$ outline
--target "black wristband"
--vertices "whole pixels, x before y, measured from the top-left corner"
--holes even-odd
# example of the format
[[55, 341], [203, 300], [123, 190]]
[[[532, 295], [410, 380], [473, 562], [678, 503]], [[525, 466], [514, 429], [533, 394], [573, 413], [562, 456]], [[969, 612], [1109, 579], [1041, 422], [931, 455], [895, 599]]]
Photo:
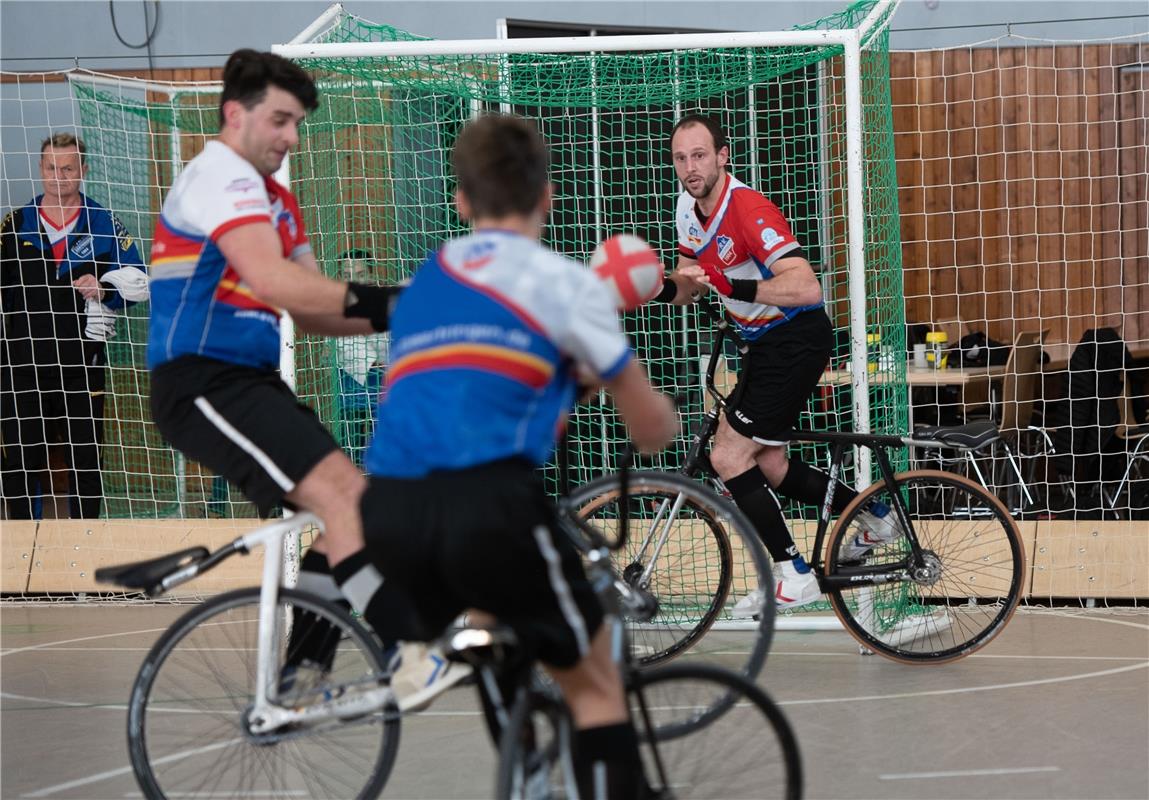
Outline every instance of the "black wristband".
[[343, 313], [344, 318], [361, 318], [369, 320], [373, 329], [380, 332], [388, 330], [390, 314], [402, 287], [372, 285], [348, 282]]
[[654, 301], [668, 303], [674, 301], [678, 291], [678, 287], [676, 283], [669, 278], [664, 277], [662, 288], [659, 293], [653, 299]]
[[755, 302], [758, 284], [758, 280], [748, 279], [734, 279], [730, 281], [731, 287], [730, 298], [736, 300], [751, 303]]

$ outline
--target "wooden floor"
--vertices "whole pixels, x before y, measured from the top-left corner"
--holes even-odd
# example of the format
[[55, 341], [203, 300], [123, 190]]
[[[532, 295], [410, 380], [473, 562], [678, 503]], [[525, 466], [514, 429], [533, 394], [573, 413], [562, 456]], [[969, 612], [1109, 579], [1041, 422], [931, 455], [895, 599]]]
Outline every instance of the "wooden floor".
[[[1020, 611], [1001, 636], [981, 654], [941, 667], [908, 667], [859, 653], [845, 633], [779, 631], [760, 683], [782, 704], [799, 735], [808, 777], [808, 798], [1148, 798], [1149, 790], [1149, 611], [1127, 610]], [[127, 765], [125, 707], [133, 677], [147, 648], [182, 609], [168, 606], [8, 604], [0, 604], [0, 738], [0, 795], [4, 798], [80, 798], [116, 800], [141, 796]], [[493, 784], [493, 760], [472, 690], [460, 689], [441, 697], [429, 712], [405, 720], [398, 763], [383, 796], [393, 798], [488, 798]], [[746, 633], [713, 633], [704, 641], [708, 649], [734, 651], [746, 647]]]

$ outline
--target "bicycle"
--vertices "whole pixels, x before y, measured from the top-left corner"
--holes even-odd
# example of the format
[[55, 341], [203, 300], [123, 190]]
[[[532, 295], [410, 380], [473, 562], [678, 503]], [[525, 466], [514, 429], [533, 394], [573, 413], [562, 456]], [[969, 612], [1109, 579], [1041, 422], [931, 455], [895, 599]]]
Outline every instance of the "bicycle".
[[[831, 444], [830, 484], [819, 512], [811, 567], [841, 624], [865, 649], [899, 661], [938, 663], [958, 659], [984, 646], [997, 635], [1011, 617], [1020, 600], [1026, 555], [1015, 523], [999, 499], [965, 477], [937, 470], [919, 470], [894, 474], [887, 452], [890, 448], [912, 447], [978, 450], [1000, 435], [993, 423], [974, 423], [960, 427], [923, 429], [909, 436], [793, 430], [790, 440]], [[707, 450], [727, 406], [734, 402], [715, 387], [715, 372], [727, 338], [745, 355], [748, 345], [709, 306], [699, 305], [715, 324], [715, 335], [705, 374], [705, 387], [713, 402], [693, 434], [690, 448], [678, 474], [689, 480], [707, 479], [718, 494], [726, 491], [709, 462]], [[881, 479], [863, 491], [844, 511], [829, 535], [831, 500], [840, 480], [847, 446], [865, 446], [877, 456]], [[875, 548], [860, 559], [839, 558], [843, 545], [859, 535], [859, 516], [883, 510], [902, 531], [895, 542]], [[661, 525], [674, 525], [673, 509], [662, 508]], [[643, 472], [630, 479], [641, 488]]]
[[[141, 562], [99, 569], [97, 580], [156, 597], [203, 574], [233, 555], [265, 549], [261, 586], [229, 592], [203, 602], [177, 619], [150, 649], [133, 684], [128, 713], [129, 754], [133, 772], [146, 798], [289, 794], [293, 796], [374, 798], [381, 792], [397, 758], [401, 716], [390, 689], [387, 660], [373, 636], [339, 606], [313, 595], [281, 586], [283, 541], [310, 526], [322, 527], [315, 515], [304, 513], [259, 528], [212, 552], [200, 546]], [[645, 723], [644, 748], [650, 753], [681, 746], [671, 744], [721, 720], [745, 723], [747, 709], [756, 709], [777, 738], [781, 761], [771, 762], [784, 787], [800, 786], [801, 772], [796, 741], [783, 715], [748, 679], [707, 665], [675, 666], [630, 677], [630, 697], [638, 699]], [[282, 667], [291, 661], [288, 624], [299, 609], [338, 632], [339, 643], [327, 668], [288, 687], [281, 685]], [[612, 610], [626, 604], [632, 614], [649, 614], [657, 604], [646, 592], [618, 586], [602, 549], [584, 548], [597, 588]], [[674, 702], [647, 704], [644, 698], [671, 689]], [[448, 640], [456, 650], [477, 632], [465, 629]], [[761, 760], [763, 737], [735, 739], [754, 744], [754, 757]], [[694, 702], [682, 713], [687, 681], [693, 681]], [[666, 766], [651, 762], [666, 787]], [[570, 530], [574, 517], [566, 512], [564, 530]], [[707, 740], [724, 743], [729, 733]], [[678, 767], [690, 763], [681, 757], [672, 762]]]
[[[233, 591], [208, 599], [183, 615], [164, 632], [146, 656], [133, 685], [128, 712], [129, 762], [144, 795], [149, 798], [275, 795], [372, 798], [380, 793], [394, 764], [399, 744], [399, 712], [388, 684], [389, 668], [377, 640], [342, 608], [320, 597], [281, 586], [283, 541], [320, 521], [312, 514], [302, 513], [261, 527], [214, 551], [198, 546], [142, 562], [99, 569], [96, 579], [156, 597], [202, 574], [234, 555], [265, 548], [261, 586]], [[281, 686], [281, 667], [291, 662], [288, 626], [297, 610], [325, 623], [340, 636], [329, 668], [321, 674], [298, 675], [292, 687]]]
[[[559, 524], [583, 551], [589, 577], [606, 611], [605, 624], [610, 625], [613, 656], [622, 669], [633, 723], [637, 731], [647, 780], [656, 798], [800, 798], [804, 777], [797, 740], [783, 713], [762, 689], [741, 674], [710, 664], [674, 664], [654, 668], [636, 661], [626, 641], [630, 626], [623, 621], [624, 603], [652, 608], [658, 603], [650, 593], [631, 584], [626, 595], [620, 594], [610, 553], [624, 550], [628, 539], [628, 512], [624, 507], [617, 519], [617, 537], [613, 545], [578, 513], [577, 505], [569, 501], [560, 508]], [[530, 661], [509, 629], [498, 628], [464, 628], [448, 638], [444, 649], [448, 656], [472, 664], [488, 696], [501, 729], [496, 797], [501, 800], [578, 798], [572, 759], [573, 724], [568, 710], [554, 685], [528, 669]], [[509, 699], [498, 689], [509, 675], [516, 688]], [[615, 476], [626, 492], [626, 476]]]

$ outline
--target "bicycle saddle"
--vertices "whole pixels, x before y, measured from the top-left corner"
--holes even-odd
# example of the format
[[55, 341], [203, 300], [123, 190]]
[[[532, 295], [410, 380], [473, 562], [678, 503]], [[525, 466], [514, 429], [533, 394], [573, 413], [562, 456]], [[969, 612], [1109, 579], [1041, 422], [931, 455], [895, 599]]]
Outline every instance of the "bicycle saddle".
[[112, 584], [125, 588], [148, 591], [158, 586], [165, 577], [179, 569], [206, 558], [209, 554], [208, 548], [198, 546], [144, 561], [98, 568], [95, 573], [95, 578], [98, 582]]
[[519, 642], [513, 630], [507, 626], [498, 625], [488, 628], [463, 628], [446, 636], [443, 645], [443, 652], [448, 660], [470, 664], [476, 667], [501, 664], [511, 660], [519, 651]]
[[943, 445], [965, 449], [976, 450], [988, 443], [996, 440], [1001, 436], [995, 422], [989, 421], [978, 421], [959, 426], [946, 427], [940, 426], [921, 427], [915, 429], [912, 436], [914, 440], [923, 442], [930, 441]]

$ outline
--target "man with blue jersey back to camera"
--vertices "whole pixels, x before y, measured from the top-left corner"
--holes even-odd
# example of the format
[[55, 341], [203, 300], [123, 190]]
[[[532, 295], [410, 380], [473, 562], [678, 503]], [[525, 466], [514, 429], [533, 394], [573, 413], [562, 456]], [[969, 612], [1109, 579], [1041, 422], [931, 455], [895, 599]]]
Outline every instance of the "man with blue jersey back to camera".
[[[730, 152], [724, 130], [712, 118], [692, 113], [676, 123], [669, 138], [672, 161], [682, 188], [674, 214], [679, 243], [679, 265], [656, 300], [687, 305], [709, 290], [716, 291], [735, 330], [750, 346], [741, 363], [738, 382], [714, 439], [709, 461], [737, 504], [756, 527], [775, 564], [775, 598], [779, 609], [796, 608], [817, 601], [821, 595], [815, 575], [801, 556], [789, 530], [777, 493], [820, 508], [824, 500], [830, 476], [786, 452], [787, 439], [828, 363], [833, 347], [833, 328], [825, 311], [820, 281], [782, 213], [771, 201], [727, 172]], [[861, 532], [842, 549], [844, 558], [861, 558], [874, 547], [901, 535], [895, 524], [882, 515], [888, 508], [863, 511]], [[734, 617], [756, 616], [764, 601], [758, 588], [734, 605]], [[838, 484], [831, 509], [837, 515], [858, 495], [850, 487]]]
[[641, 798], [644, 786], [636, 736], [629, 722], [620, 674], [610, 655], [608, 631], [575, 547], [560, 530], [537, 469], [550, 457], [576, 396], [578, 372], [594, 374], [609, 391], [638, 448], [651, 452], [669, 443], [677, 426], [670, 399], [654, 391], [621, 330], [614, 302], [605, 286], [590, 270], [543, 247], [539, 242], [551, 199], [545, 144], [534, 125], [514, 116], [492, 115], [473, 120], [460, 133], [453, 152], [459, 214], [472, 224], [473, 233], [448, 242], [423, 264], [399, 300], [391, 318], [392, 348], [386, 395], [378, 410], [377, 432], [364, 460], [371, 478], [361, 506], [368, 549], [390, 588], [408, 594], [421, 615], [425, 638], [435, 636], [464, 609], [478, 609], [512, 627], [529, 652], [546, 665], [563, 692], [575, 720], [575, 769], [582, 797]]

